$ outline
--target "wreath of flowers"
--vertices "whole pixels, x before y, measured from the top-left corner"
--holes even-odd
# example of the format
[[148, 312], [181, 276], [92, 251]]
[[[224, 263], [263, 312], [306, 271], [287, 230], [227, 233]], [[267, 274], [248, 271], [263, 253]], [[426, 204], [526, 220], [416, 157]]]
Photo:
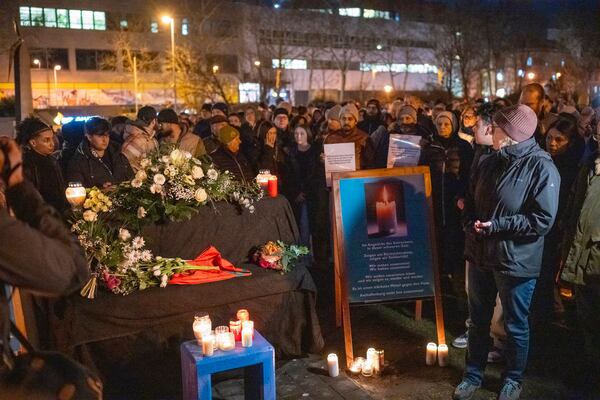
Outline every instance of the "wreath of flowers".
[[256, 183], [246, 184], [238, 181], [227, 171], [221, 172], [207, 161], [194, 158], [187, 152], [166, 145], [142, 160], [133, 180], [124, 182], [115, 187], [102, 190], [95, 187], [86, 190], [86, 197], [82, 207], [74, 210], [71, 228], [78, 238], [84, 250], [92, 272], [92, 278], [82, 290], [81, 295], [90, 298], [94, 297], [99, 282], [113, 293], [125, 295], [154, 286], [166, 287], [171, 275], [189, 270], [210, 269], [216, 268], [189, 265], [184, 260], [154, 256], [151, 251], [145, 248], [145, 240], [139, 233], [143, 225], [166, 220], [177, 221], [191, 218], [202, 206], [220, 201], [225, 201], [239, 205], [242, 211], [254, 212], [254, 203], [263, 197], [263, 192]]

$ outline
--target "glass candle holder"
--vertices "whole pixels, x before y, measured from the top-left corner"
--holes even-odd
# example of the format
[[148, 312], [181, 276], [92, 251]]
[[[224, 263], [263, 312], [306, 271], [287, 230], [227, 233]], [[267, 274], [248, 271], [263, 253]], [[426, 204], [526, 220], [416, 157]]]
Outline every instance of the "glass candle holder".
[[251, 330], [252, 334], [252, 338], [254, 338], [254, 322], [249, 320], [247, 321], [242, 322], [242, 329], [247, 329]]
[[223, 335], [227, 333], [229, 333], [229, 327], [225, 326], [219, 326], [215, 328], [216, 344], [217, 347], [220, 348], [223, 340]]
[[366, 377], [371, 377], [373, 374], [373, 368], [372, 363], [368, 360], [366, 360], [362, 368], [362, 375]]
[[224, 332], [226, 333], [221, 333], [221, 341], [219, 346], [220, 350], [225, 351], [230, 351], [234, 349], [235, 347], [235, 337], [233, 332]]
[[242, 322], [238, 320], [234, 321], [230, 321], [229, 324], [229, 330], [234, 334], [235, 340], [236, 342], [241, 340], [242, 326]]
[[241, 341], [242, 347], [249, 348], [247, 347], [252, 347], [253, 343], [253, 331], [247, 328], [243, 328], [241, 332]]
[[202, 351], [203, 355], [209, 357], [213, 355], [215, 347], [214, 342], [214, 335], [209, 333], [209, 334], [204, 335], [201, 340], [202, 346]]
[[194, 318], [193, 327], [194, 335], [197, 340], [201, 341], [203, 334], [210, 334], [212, 327], [212, 322], [208, 314], [196, 314]]
[[437, 351], [438, 361], [438, 365], [441, 367], [445, 367], [448, 365], [449, 361], [449, 350], [447, 345], [445, 344], [440, 344], [438, 347]]
[[67, 189], [65, 191], [65, 195], [67, 200], [71, 206], [76, 207], [80, 207], [84, 202], [86, 198], [86, 190], [80, 182], [69, 182]]
[[339, 364], [337, 355], [334, 353], [332, 353], [327, 356], [327, 361], [329, 376], [332, 377], [337, 377], [339, 374]]
[[426, 353], [426, 364], [427, 366], [431, 366], [435, 364], [437, 357], [437, 344], [432, 342], [431, 342], [427, 344]]
[[271, 175], [270, 170], [266, 169], [261, 169], [260, 171], [259, 169], [259, 174], [257, 175], [256, 180], [260, 187], [263, 191], [267, 192], [268, 188], [268, 184], [269, 178]]
[[244, 309], [241, 309], [237, 311], [236, 316], [238, 320], [242, 321], [242, 323], [249, 320], [249, 314], [248, 310]]

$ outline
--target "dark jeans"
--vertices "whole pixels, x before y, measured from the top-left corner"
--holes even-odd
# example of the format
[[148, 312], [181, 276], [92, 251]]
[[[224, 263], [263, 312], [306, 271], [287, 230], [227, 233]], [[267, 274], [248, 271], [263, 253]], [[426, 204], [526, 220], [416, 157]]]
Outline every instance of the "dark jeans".
[[587, 386], [594, 386], [600, 399], [600, 285], [589, 285], [583, 286], [577, 285], [575, 288], [575, 295], [579, 325], [584, 337], [584, 361], [582, 367], [582, 376], [583, 384]]
[[529, 308], [536, 282], [536, 278], [520, 278], [507, 276], [491, 270], [472, 265], [469, 269], [469, 285], [468, 300], [470, 319], [468, 331], [469, 336], [464, 377], [470, 383], [478, 385], [482, 382], [490, 345], [490, 328], [497, 292], [503, 307], [505, 329], [507, 334], [505, 352], [506, 363], [503, 378], [521, 382], [523, 373], [526, 367], [529, 347], [529, 326], [528, 322]]

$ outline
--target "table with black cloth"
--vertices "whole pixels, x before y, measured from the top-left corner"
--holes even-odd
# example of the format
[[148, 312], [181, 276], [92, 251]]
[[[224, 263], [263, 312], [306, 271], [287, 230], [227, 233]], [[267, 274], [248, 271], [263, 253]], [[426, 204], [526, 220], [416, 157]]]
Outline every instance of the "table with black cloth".
[[257, 203], [255, 212], [251, 215], [247, 210], [241, 213], [237, 206], [223, 203], [205, 207], [189, 221], [153, 225], [145, 228], [143, 235], [155, 255], [192, 259], [209, 246], [215, 246], [223, 256], [237, 266], [250, 270], [253, 275], [198, 285], [157, 287], [122, 296], [99, 290], [95, 299], [89, 300], [76, 295], [67, 298], [51, 319], [51, 327], [55, 346], [97, 370], [102, 376], [109, 391], [136, 393], [160, 392], [171, 393], [180, 386], [179, 343], [193, 338], [192, 324], [194, 315], [199, 312], [209, 313], [214, 325], [227, 325], [239, 308], [248, 309], [257, 329], [275, 348], [278, 356], [294, 356], [322, 350], [323, 342], [315, 309], [316, 288], [306, 266], [300, 262], [293, 271], [284, 275], [271, 270], [265, 270], [247, 263], [250, 249], [271, 240], [281, 240], [287, 243], [296, 242], [299, 233], [289, 203], [282, 197], [264, 199]]

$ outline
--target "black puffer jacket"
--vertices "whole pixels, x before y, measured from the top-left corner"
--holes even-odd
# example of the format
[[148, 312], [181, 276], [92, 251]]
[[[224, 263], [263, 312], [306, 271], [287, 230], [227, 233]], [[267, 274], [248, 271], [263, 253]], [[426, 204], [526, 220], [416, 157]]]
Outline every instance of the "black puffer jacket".
[[474, 220], [491, 221], [491, 226], [481, 238], [481, 259], [474, 260], [477, 265], [494, 269], [509, 276], [533, 278], [539, 276], [541, 265], [545, 235], [550, 231], [557, 213], [560, 184], [560, 176], [549, 155], [539, 147], [534, 137], [517, 144], [504, 148], [482, 162], [475, 174], [475, 184], [473, 195], [466, 198], [465, 207], [466, 224], [468, 229], [472, 229]]
[[235, 154], [226, 149], [222, 145], [213, 153], [209, 155], [217, 168], [222, 171], [228, 171], [232, 174], [239, 180], [243, 182], [250, 183], [254, 180], [256, 175], [250, 163], [241, 151], [239, 151]]
[[67, 180], [71, 182], [81, 182], [84, 187], [90, 188], [95, 186], [101, 188], [107, 183], [115, 185], [132, 178], [133, 172], [128, 160], [120, 151], [118, 147], [112, 144], [106, 149], [104, 157], [100, 159], [92, 154], [88, 140], [84, 139], [78, 147], [76, 152], [69, 163], [66, 176]]
[[23, 153], [23, 171], [26, 178], [32, 183], [42, 196], [45, 201], [61, 213], [67, 210], [70, 207], [66, 200], [65, 193], [66, 186], [63, 177], [62, 171], [55, 156], [44, 156], [25, 146]]

